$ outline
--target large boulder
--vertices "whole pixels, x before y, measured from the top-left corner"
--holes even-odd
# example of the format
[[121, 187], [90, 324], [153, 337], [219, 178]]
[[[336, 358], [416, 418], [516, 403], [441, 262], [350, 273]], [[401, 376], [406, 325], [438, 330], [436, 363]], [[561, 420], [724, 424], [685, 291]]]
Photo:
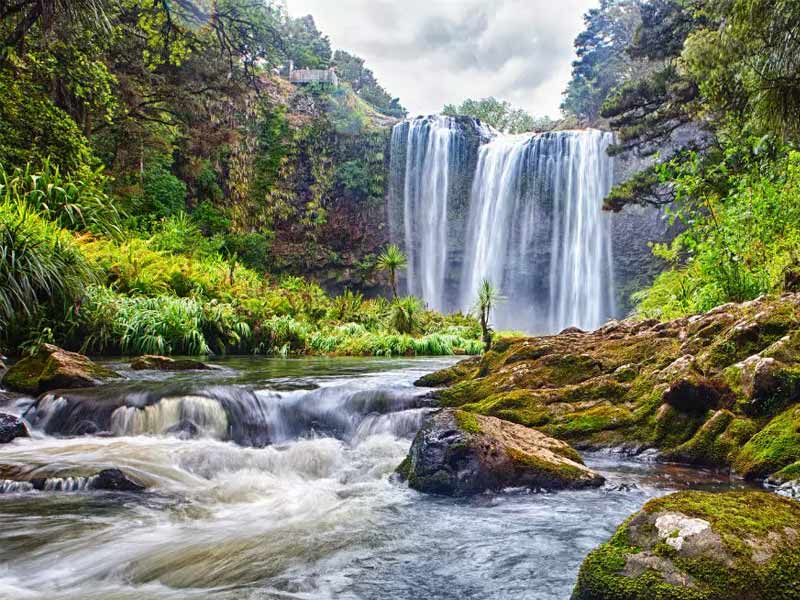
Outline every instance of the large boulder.
[[8, 369], [2, 381], [3, 385], [12, 390], [33, 395], [57, 389], [68, 389], [92, 387], [98, 385], [108, 379], [120, 377], [116, 373], [95, 363], [85, 356], [77, 353], [66, 351], [54, 345], [42, 344], [35, 353], [21, 360]]
[[199, 361], [188, 359], [175, 359], [163, 356], [153, 355], [145, 355], [135, 358], [131, 363], [131, 368], [138, 371], [147, 370], [172, 371], [211, 370], [213, 367]]
[[610, 540], [592, 552], [583, 563], [572, 600], [786, 600], [800, 598], [800, 503], [768, 493], [755, 491], [740, 491], [727, 493], [683, 492], [652, 500], [621, 526]]
[[535, 430], [495, 418], [482, 416], [457, 410], [448, 409], [439, 412], [429, 419], [416, 436], [408, 456], [398, 471], [411, 487], [422, 492], [445, 495], [462, 496], [511, 487], [541, 488], [550, 490], [595, 487], [603, 484], [604, 479], [587, 468], [576, 451], [567, 444], [549, 437]]
[[25, 423], [19, 417], [3, 413], [0, 413], [0, 444], [5, 444], [10, 442], [17, 438], [26, 437], [30, 437]]

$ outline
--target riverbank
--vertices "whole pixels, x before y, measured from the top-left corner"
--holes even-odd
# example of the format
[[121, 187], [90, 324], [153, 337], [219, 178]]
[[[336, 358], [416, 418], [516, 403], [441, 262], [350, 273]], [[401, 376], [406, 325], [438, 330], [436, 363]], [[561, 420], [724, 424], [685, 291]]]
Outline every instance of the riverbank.
[[663, 323], [654, 320], [613, 322], [592, 333], [570, 328], [559, 335], [500, 341], [491, 352], [421, 379], [422, 385], [448, 385], [433, 395], [442, 405], [500, 418], [531, 427], [583, 449], [624, 447], [634, 454], [653, 448], [666, 460], [729, 470], [751, 479], [787, 480], [795, 478], [800, 468], [800, 437], [796, 432], [800, 419], [800, 294], [791, 294], [722, 306], [706, 313]]
[[[730, 490], [747, 485], [722, 475], [605, 453], [583, 454], [587, 465], [606, 479], [604, 487], [547, 494], [515, 490], [460, 500], [422, 495], [397, 482], [393, 474], [411, 445], [412, 438], [432, 409], [427, 396], [432, 390], [411, 385], [425, 374], [454, 365], [455, 359], [324, 358], [278, 359], [234, 357], [211, 361], [215, 370], [186, 372], [132, 371], [126, 361], [101, 361], [101, 365], [129, 379], [94, 388], [93, 402], [127, 405], [112, 422], [112, 432], [63, 437], [33, 426], [31, 438], [0, 447], [3, 477], [61, 477], [95, 473], [112, 465], [146, 486], [145, 493], [91, 491], [0, 494], [0, 559], [7, 568], [0, 577], [0, 597], [68, 600], [241, 600], [258, 595], [268, 598], [482, 597], [545, 600], [570, 596], [580, 564], [590, 550], [607, 539], [622, 520], [648, 500], [679, 489]], [[270, 445], [226, 441], [213, 432], [226, 431], [217, 418], [232, 423], [236, 413], [252, 433], [264, 433]], [[162, 432], [181, 420], [181, 412], [167, 409], [177, 404], [192, 409], [205, 434], [193, 439]], [[23, 412], [33, 399], [19, 396], [0, 410]], [[130, 409], [147, 397], [162, 410]], [[120, 418], [145, 413], [148, 419]]]

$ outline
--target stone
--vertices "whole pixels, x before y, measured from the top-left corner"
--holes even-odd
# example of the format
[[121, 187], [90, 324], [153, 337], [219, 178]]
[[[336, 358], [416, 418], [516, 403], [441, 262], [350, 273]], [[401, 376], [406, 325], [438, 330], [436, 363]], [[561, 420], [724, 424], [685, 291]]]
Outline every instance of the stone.
[[102, 471], [91, 480], [90, 489], [106, 491], [137, 492], [145, 491], [145, 487], [134, 481], [119, 469], [107, 469]]
[[193, 421], [185, 419], [163, 431], [165, 435], [169, 435], [177, 437], [182, 440], [193, 439], [199, 436], [200, 430], [196, 424]]
[[95, 363], [85, 356], [77, 353], [67, 351], [51, 344], [43, 344], [30, 356], [24, 358], [9, 368], [2, 380], [3, 385], [14, 391], [34, 395], [57, 389], [71, 389], [97, 386], [109, 379], [121, 377], [116, 373]]
[[691, 491], [677, 493], [651, 501], [622, 525], [610, 540], [592, 552], [582, 564], [572, 600], [643, 600], [721, 598], [732, 600], [768, 599], [787, 600], [800, 595], [800, 503], [770, 493], [755, 491], [712, 493]]
[[29, 437], [28, 429], [23, 420], [16, 416], [3, 413], [0, 413], [0, 444], [7, 444], [17, 438], [25, 437]]
[[685, 377], [673, 382], [664, 393], [662, 397], [663, 402], [672, 406], [684, 413], [705, 413], [710, 410], [715, 410], [725, 405], [725, 397], [731, 395], [724, 384], [701, 377]]
[[486, 417], [457, 410], [443, 410], [432, 416], [417, 434], [408, 456], [398, 471], [414, 490], [441, 495], [462, 496], [477, 494], [488, 490], [498, 491], [508, 487], [522, 487], [551, 490], [597, 487], [604, 483], [604, 479], [587, 468], [576, 451], [567, 444], [549, 437], [536, 430], [492, 417]]
[[169, 357], [154, 355], [145, 355], [134, 359], [131, 363], [131, 368], [138, 371], [145, 370], [174, 371], [207, 370], [211, 370], [215, 368], [199, 361], [188, 359], [173, 359]]

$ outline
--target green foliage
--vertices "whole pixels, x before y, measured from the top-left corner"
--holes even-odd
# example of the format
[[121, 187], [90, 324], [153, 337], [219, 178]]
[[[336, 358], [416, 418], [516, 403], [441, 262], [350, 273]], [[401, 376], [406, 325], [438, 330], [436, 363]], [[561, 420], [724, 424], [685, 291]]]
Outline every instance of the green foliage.
[[23, 202], [10, 202], [5, 199], [0, 201], [0, 344], [7, 344], [24, 339], [25, 327], [35, 320], [43, 311], [50, 310], [55, 316], [63, 316], [82, 297], [85, 286], [94, 281], [94, 272], [84, 257], [71, 235], [36, 212]]
[[516, 134], [539, 130], [548, 130], [553, 128], [555, 124], [546, 117], [538, 119], [533, 117], [523, 109], [514, 108], [509, 102], [499, 100], [493, 97], [489, 97], [479, 100], [466, 99], [461, 105], [445, 105], [441, 114], [453, 116], [462, 115], [474, 117], [502, 132]]
[[418, 331], [419, 327], [418, 315], [422, 308], [419, 300], [414, 297], [397, 298], [392, 304], [390, 321], [392, 328], [401, 334], [412, 334]]
[[[662, 168], [663, 177], [672, 180], [679, 206], [676, 216], [686, 222], [687, 228], [669, 247], [659, 246], [655, 249], [659, 256], [673, 264], [672, 269], [662, 274], [651, 288], [637, 294], [640, 314], [668, 318], [707, 310], [724, 302], [749, 300], [762, 294], [781, 290], [788, 270], [800, 263], [800, 201], [800, 152], [779, 148], [770, 153], [764, 142], [748, 143], [727, 146], [723, 157], [695, 155], [692, 162], [676, 161]], [[698, 198], [704, 200], [699, 206], [694, 200]]]
[[478, 314], [479, 321], [481, 325], [482, 337], [484, 344], [484, 349], [487, 353], [492, 348], [493, 331], [490, 326], [491, 313], [495, 307], [502, 299], [499, 292], [488, 279], [484, 279], [479, 286], [478, 295], [475, 306], [475, 310]]
[[26, 77], [15, 77], [9, 69], [0, 64], [0, 163], [8, 169], [23, 168], [30, 162], [37, 168], [42, 166], [48, 158], [65, 173], [83, 175], [86, 169], [94, 166], [95, 161], [86, 139], [70, 116], [54, 104], [41, 86]]
[[148, 220], [155, 221], [181, 213], [186, 209], [187, 187], [185, 183], [179, 179], [161, 162], [156, 163], [146, 168], [142, 176], [142, 195], [137, 207], [138, 211]]
[[314, 20], [311, 14], [303, 17], [292, 19], [288, 19], [284, 27], [284, 35], [287, 58], [293, 62], [296, 68], [323, 69], [328, 68], [332, 59], [331, 45], [328, 37], [323, 35], [317, 28]]
[[597, 120], [604, 102], [612, 90], [632, 77], [644, 67], [627, 54], [627, 49], [641, 23], [641, 0], [602, 0], [600, 7], [589, 10], [584, 17], [585, 28], [574, 41], [578, 58], [573, 64], [572, 77], [565, 92], [561, 107], [563, 111], [591, 122]]
[[378, 258], [376, 265], [377, 269], [383, 271], [389, 271], [391, 286], [394, 298], [397, 299], [397, 271], [407, 268], [407, 259], [405, 255], [396, 244], [390, 244], [382, 254]]
[[113, 200], [102, 191], [107, 181], [99, 171], [94, 173], [88, 172], [86, 181], [76, 176], [64, 176], [57, 166], [52, 165], [50, 159], [45, 159], [38, 170], [29, 164], [24, 168], [17, 168], [8, 173], [0, 163], [0, 197], [4, 203], [26, 205], [42, 214], [44, 218], [54, 221], [62, 227], [76, 231], [90, 231], [115, 236], [120, 234], [120, 215]]
[[340, 81], [348, 82], [357, 95], [368, 102], [383, 114], [399, 118], [405, 118], [407, 112], [400, 103], [399, 98], [393, 98], [377, 81], [372, 71], [366, 67], [363, 59], [342, 50], [337, 50], [334, 55], [334, 62]]
[[192, 217], [203, 234], [203, 235], [208, 236], [223, 234], [231, 228], [231, 220], [225, 213], [207, 200], [200, 203], [191, 214]]

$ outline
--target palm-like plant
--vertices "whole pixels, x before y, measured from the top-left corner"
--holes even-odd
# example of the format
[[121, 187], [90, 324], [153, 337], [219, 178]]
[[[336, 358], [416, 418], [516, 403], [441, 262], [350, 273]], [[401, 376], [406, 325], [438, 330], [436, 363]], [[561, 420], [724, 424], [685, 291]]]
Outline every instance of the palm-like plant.
[[481, 283], [478, 290], [478, 296], [475, 309], [478, 313], [482, 332], [482, 338], [484, 345], [484, 349], [487, 353], [491, 348], [492, 344], [493, 332], [489, 324], [492, 311], [498, 303], [502, 301], [502, 297], [497, 290], [488, 279], [484, 279]]
[[377, 264], [377, 268], [382, 271], [389, 271], [392, 292], [395, 299], [398, 297], [397, 288], [397, 271], [407, 268], [407, 258], [400, 248], [394, 244], [390, 244], [382, 254], [378, 257]]

